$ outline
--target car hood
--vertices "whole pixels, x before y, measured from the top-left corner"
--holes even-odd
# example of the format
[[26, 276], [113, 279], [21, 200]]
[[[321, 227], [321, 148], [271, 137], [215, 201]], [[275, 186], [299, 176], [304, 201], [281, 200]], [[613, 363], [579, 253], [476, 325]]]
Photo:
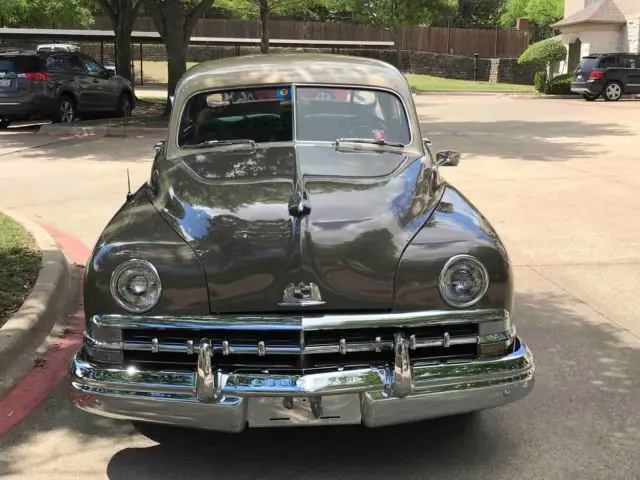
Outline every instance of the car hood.
[[330, 146], [304, 146], [291, 144], [251, 150], [233, 148], [229, 150], [193, 154], [173, 163], [160, 174], [157, 207], [165, 218], [194, 250], [201, 260], [208, 283], [211, 311], [215, 313], [247, 313], [295, 310], [297, 306], [282, 306], [284, 290], [292, 283], [316, 284], [323, 302], [303, 309], [337, 312], [355, 310], [385, 310], [393, 307], [395, 271], [404, 249], [432, 212], [438, 175], [424, 158], [395, 152], [341, 152]]

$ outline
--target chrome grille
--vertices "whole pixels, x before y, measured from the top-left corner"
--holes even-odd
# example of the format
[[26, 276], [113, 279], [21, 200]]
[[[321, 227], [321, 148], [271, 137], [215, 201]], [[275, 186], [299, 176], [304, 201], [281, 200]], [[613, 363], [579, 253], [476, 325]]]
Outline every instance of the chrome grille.
[[513, 343], [516, 334], [508, 312], [500, 309], [483, 310], [435, 311], [398, 313], [289, 315], [184, 317], [160, 317], [108, 315], [91, 317], [85, 335], [85, 350], [93, 361], [134, 366], [149, 370], [167, 370], [192, 371], [196, 368], [200, 350], [206, 347], [216, 368], [226, 373], [265, 372], [299, 373], [367, 368], [394, 368], [401, 338], [401, 349], [409, 354], [411, 363], [454, 363], [470, 361], [477, 357], [503, 356]]
[[340, 368], [360, 368], [364, 366], [385, 366], [393, 361], [394, 335], [403, 332], [408, 339], [413, 359], [474, 358], [477, 352], [478, 334], [478, 324], [470, 324], [443, 325], [409, 328], [375, 328], [342, 330], [300, 331], [286, 330], [212, 330], [205, 332], [190, 330], [122, 330], [122, 342], [125, 363], [140, 366], [152, 364], [159, 368], [174, 367], [195, 368], [200, 341], [205, 338], [210, 342], [215, 365], [227, 369], [248, 369], [303, 372]]

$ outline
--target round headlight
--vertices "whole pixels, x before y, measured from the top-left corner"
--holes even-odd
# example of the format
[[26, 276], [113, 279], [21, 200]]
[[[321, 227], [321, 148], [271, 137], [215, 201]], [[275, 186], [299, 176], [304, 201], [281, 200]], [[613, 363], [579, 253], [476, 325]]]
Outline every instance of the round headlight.
[[123, 308], [132, 313], [140, 313], [145, 312], [151, 309], [158, 303], [162, 291], [162, 287], [160, 279], [156, 269], [151, 263], [145, 260], [134, 259], [126, 261], [118, 266], [112, 273], [111, 282], [111, 293], [118, 304]]
[[454, 307], [461, 308], [468, 307], [474, 304], [482, 298], [488, 289], [489, 281], [487, 270], [481, 262], [473, 256], [467, 255], [457, 255], [448, 260], [440, 274], [439, 285], [441, 294], [446, 303]]

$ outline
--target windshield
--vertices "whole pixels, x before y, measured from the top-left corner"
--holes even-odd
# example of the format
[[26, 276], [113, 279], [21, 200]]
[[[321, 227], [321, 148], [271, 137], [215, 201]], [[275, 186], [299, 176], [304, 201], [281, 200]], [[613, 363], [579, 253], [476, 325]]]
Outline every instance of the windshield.
[[[293, 118], [292, 89], [290, 85], [283, 86], [226, 90], [200, 93], [190, 98], [185, 106], [180, 125], [178, 143], [180, 147], [227, 145], [232, 141], [248, 144], [257, 143], [286, 142], [293, 140]], [[297, 140], [334, 142], [341, 138], [368, 140], [406, 145], [410, 143], [411, 136], [405, 109], [397, 96], [386, 91], [342, 88], [296, 87], [296, 122]]]
[[297, 87], [297, 140], [310, 141], [334, 141], [341, 138], [352, 138], [391, 142], [405, 145], [410, 143], [410, 131], [405, 110], [399, 98], [394, 94], [381, 90], [308, 87]]
[[287, 86], [256, 89], [228, 90], [202, 93], [191, 97], [187, 103], [182, 117], [178, 142], [180, 147], [188, 147], [232, 140], [249, 140], [257, 143], [284, 142], [293, 140], [293, 128], [291, 94], [291, 88]]

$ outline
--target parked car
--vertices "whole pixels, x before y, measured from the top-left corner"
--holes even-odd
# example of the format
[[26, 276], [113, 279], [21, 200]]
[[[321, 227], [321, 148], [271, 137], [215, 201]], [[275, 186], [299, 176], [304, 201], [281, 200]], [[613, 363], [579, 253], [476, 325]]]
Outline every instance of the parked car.
[[[445, 150], [432, 154], [430, 141], [421, 138], [419, 121], [409, 85], [401, 72], [387, 63], [363, 58], [307, 54], [303, 55], [246, 56], [203, 63], [187, 71], [178, 83], [166, 139], [157, 145], [149, 180], [131, 194], [103, 230], [87, 263], [84, 283], [85, 341], [69, 366], [71, 397], [77, 407], [102, 416], [233, 432], [249, 427], [356, 424], [374, 427], [493, 408], [524, 398], [534, 387], [533, 355], [514, 327], [512, 267], [506, 250], [490, 223], [460, 192], [443, 179], [438, 168], [458, 164], [460, 153]], [[345, 90], [350, 101], [330, 101], [307, 94], [320, 88]]]
[[69, 52], [67, 53], [75, 52], [79, 52], [80, 48], [78, 45], [70, 44], [52, 43], [54, 44], [41, 44], [36, 47], [36, 52]]
[[586, 101], [593, 101], [601, 96], [607, 101], [617, 101], [624, 95], [640, 94], [640, 55], [617, 53], [599, 54], [583, 57], [573, 74], [570, 91], [582, 94]]
[[41, 119], [50, 119], [55, 122], [71, 122], [79, 115], [90, 113], [111, 113], [117, 116], [125, 116], [130, 114], [135, 105], [135, 98], [131, 83], [124, 78], [113, 74], [91, 57], [81, 52], [39, 52], [20, 50], [9, 50], [0, 52], [0, 127], [6, 128], [12, 121], [36, 118]]

